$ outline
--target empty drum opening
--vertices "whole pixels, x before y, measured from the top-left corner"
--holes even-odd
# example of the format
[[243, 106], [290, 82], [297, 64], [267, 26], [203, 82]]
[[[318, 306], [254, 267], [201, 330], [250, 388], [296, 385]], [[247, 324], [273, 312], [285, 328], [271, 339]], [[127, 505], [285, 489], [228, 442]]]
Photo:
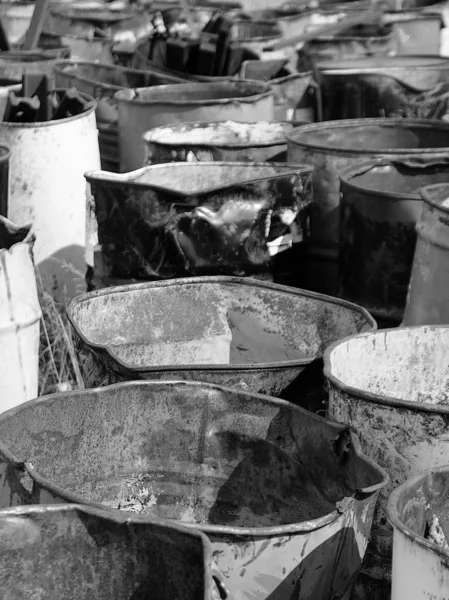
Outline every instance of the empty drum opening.
[[261, 121], [250, 123], [244, 123], [233, 121], [223, 121], [212, 123], [208, 122], [186, 123], [155, 128], [147, 132], [144, 137], [145, 142], [149, 143], [153, 142], [165, 145], [181, 145], [186, 146], [201, 145], [219, 147], [228, 147], [286, 144], [286, 133], [293, 130], [295, 125], [289, 122]]
[[436, 517], [447, 541], [449, 541], [449, 467], [441, 467], [441, 468], [429, 470], [408, 480], [393, 491], [388, 501], [387, 514], [394, 528], [419, 545], [435, 553], [448, 560], [448, 552], [441, 545], [434, 542], [434, 533], [431, 529]]
[[335, 344], [325, 352], [325, 373], [332, 383], [341, 390], [349, 390], [352, 395], [386, 403], [396, 400], [413, 404], [417, 407], [438, 406], [438, 410], [449, 410], [449, 374], [447, 367], [449, 360], [449, 328], [444, 326], [424, 326], [396, 329], [388, 329], [368, 334], [362, 334]]
[[[110, 184], [123, 185], [126, 180], [127, 184], [169, 189], [183, 195], [203, 192], [207, 190], [217, 189], [221, 187], [232, 186], [251, 181], [267, 179], [274, 176], [283, 174], [287, 175], [291, 173], [292, 177], [301, 169], [308, 168], [303, 165], [292, 165], [288, 163], [263, 163], [248, 165], [244, 163], [231, 163], [223, 164], [219, 162], [205, 162], [203, 163], [175, 163], [155, 165], [138, 170], [125, 180], [119, 180], [115, 174], [111, 175]], [[96, 171], [85, 174], [88, 181], [95, 181]], [[101, 172], [101, 179], [107, 181], [108, 176], [107, 172]]]
[[[365, 191], [369, 191], [379, 198], [388, 199], [406, 198], [412, 200], [422, 201], [420, 194], [421, 189], [432, 184], [447, 183], [449, 176], [449, 163], [438, 163], [428, 166], [416, 167], [411, 163], [391, 162], [371, 163], [367, 162], [347, 169], [342, 175], [342, 181], [354, 188]], [[449, 197], [449, 187], [447, 187], [447, 194]]]
[[330, 121], [322, 124], [302, 126], [288, 135], [289, 141], [300, 146], [318, 148], [329, 152], [333, 149], [343, 152], [361, 152], [380, 151], [387, 154], [392, 153], [397, 154], [399, 150], [405, 154], [416, 154], [424, 152], [434, 152], [436, 148], [443, 148], [449, 151], [449, 125], [444, 125], [439, 121], [428, 120], [388, 119], [353, 119], [355, 120]]
[[[385, 484], [385, 474], [358, 452], [353, 435], [344, 427], [319, 418], [298, 408], [274, 399], [196, 383], [134, 383], [60, 395], [24, 405], [0, 416], [0, 434], [2, 441], [15, 456], [26, 458], [46, 481], [59, 497], [107, 506], [145, 515], [168, 518], [204, 527], [225, 526], [252, 530], [253, 534], [289, 525], [286, 531], [310, 531], [338, 519], [336, 504], [361, 489], [371, 493]], [[334, 452], [334, 442], [342, 439], [344, 453]]]

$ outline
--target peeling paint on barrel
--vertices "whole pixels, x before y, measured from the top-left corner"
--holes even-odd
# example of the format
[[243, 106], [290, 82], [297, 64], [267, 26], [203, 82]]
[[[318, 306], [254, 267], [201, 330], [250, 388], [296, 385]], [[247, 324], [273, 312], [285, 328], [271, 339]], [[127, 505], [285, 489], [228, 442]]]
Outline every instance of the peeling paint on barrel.
[[[33, 503], [76, 502], [111, 511], [110, 505], [100, 503], [116, 495], [116, 481], [126, 481], [129, 473], [146, 472], [154, 485], [159, 485], [154, 504], [142, 514], [143, 519], [165, 518], [202, 531], [212, 542], [213, 557], [227, 587], [238, 600], [268, 599], [273, 600], [325, 600], [342, 597], [348, 589], [365, 551], [378, 492], [388, 482], [385, 472], [361, 453], [357, 437], [344, 426], [321, 418], [283, 401], [201, 383], [171, 382], [132, 382], [105, 388], [58, 394], [30, 402], [0, 416], [0, 435], [15, 456], [28, 458], [32, 462], [19, 463], [19, 459], [9, 456], [13, 469], [23, 466], [33, 483]], [[236, 491], [247, 500], [247, 494], [239, 491], [244, 482], [242, 477], [249, 477], [260, 485], [247, 502], [250, 510], [260, 505], [259, 492], [271, 507], [265, 515], [253, 512], [247, 527], [228, 525], [221, 509]], [[305, 502], [298, 513], [296, 500], [289, 505], [282, 499], [280, 489], [269, 485], [280, 472], [279, 485], [291, 489], [289, 470], [274, 469], [290, 459], [301, 482], [294, 492], [317, 500], [321, 508]], [[191, 496], [200, 510], [192, 515], [177, 517], [173, 510], [177, 500], [183, 501], [188, 488], [196, 492]], [[334, 442], [342, 438], [348, 442], [343, 454], [336, 450]], [[282, 506], [283, 519], [277, 511], [271, 512], [274, 506]], [[256, 526], [264, 516], [267, 526]], [[185, 486], [191, 474], [194, 478], [192, 485]], [[176, 444], [170, 443], [176, 431]]]
[[358, 434], [363, 451], [385, 469], [390, 477], [390, 483], [381, 491], [379, 504], [375, 512], [369, 550], [376, 561], [365, 570], [388, 585], [391, 579], [392, 531], [385, 514], [385, 507], [389, 496], [394, 489], [412, 475], [429, 468], [449, 464], [449, 384], [447, 369], [447, 359], [449, 351], [449, 326], [423, 326], [383, 330], [373, 333], [361, 334], [333, 344], [326, 350], [324, 371], [329, 383], [329, 417], [353, 428]]

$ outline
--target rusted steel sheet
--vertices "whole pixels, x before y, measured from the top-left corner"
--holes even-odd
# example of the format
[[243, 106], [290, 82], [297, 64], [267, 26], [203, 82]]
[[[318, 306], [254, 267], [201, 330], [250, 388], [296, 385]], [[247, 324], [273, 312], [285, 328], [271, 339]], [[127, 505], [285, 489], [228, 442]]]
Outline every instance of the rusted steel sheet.
[[[175, 378], [204, 381], [277, 395], [304, 369], [312, 363], [316, 357], [321, 357], [327, 345], [342, 337], [375, 328], [375, 323], [369, 313], [357, 306], [340, 300], [260, 281], [226, 277], [199, 277], [103, 289], [77, 298], [68, 307], [68, 316], [74, 328], [79, 360], [87, 387], [94, 387], [119, 381], [136, 379], [165, 380]], [[155, 334], [166, 340], [195, 340], [201, 338], [204, 327], [204, 314], [210, 319], [215, 313], [224, 317], [232, 329], [234, 323], [240, 328], [248, 326], [251, 331], [244, 345], [249, 351], [240, 351], [238, 331], [230, 342], [230, 364], [151, 364], [150, 351]], [[286, 352], [278, 350], [283, 344], [290, 349]]]

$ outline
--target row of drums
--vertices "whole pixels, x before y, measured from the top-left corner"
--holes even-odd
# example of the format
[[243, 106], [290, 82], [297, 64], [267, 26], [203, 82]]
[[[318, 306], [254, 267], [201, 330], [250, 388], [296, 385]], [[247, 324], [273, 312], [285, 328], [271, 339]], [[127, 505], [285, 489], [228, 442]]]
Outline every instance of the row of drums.
[[[151, 588], [160, 596], [190, 597], [286, 598], [372, 597], [385, 597], [393, 584], [393, 599], [422, 598], [424, 593], [443, 594], [447, 584], [446, 551], [431, 529], [446, 529], [448, 473], [446, 452], [448, 327], [426, 326], [376, 331], [376, 323], [366, 310], [342, 300], [261, 281], [228, 277], [200, 277], [112, 287], [77, 297], [67, 309], [75, 338], [74, 346], [85, 389], [30, 400], [0, 415], [0, 505], [11, 508], [0, 514], [0, 531], [5, 531], [0, 552], [8, 598], [20, 598], [26, 581], [34, 591], [49, 585], [57, 598], [71, 597], [75, 585], [78, 598], [139, 598]], [[52, 548], [62, 548], [58, 571], [47, 557]], [[311, 397], [321, 400], [312, 411], [301, 408]], [[422, 554], [420, 570], [409, 568], [416, 553]], [[16, 564], [26, 565], [27, 577], [18, 575]], [[88, 507], [52, 506], [64, 502]], [[396, 528], [394, 548], [391, 524]]]

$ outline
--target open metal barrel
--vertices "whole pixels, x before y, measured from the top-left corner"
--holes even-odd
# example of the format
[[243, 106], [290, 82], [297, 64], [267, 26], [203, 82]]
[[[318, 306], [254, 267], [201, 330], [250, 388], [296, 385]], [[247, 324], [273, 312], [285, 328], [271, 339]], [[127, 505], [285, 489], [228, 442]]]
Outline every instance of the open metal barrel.
[[348, 591], [365, 552], [378, 492], [389, 480], [383, 470], [361, 453], [356, 435], [348, 427], [324, 419], [282, 400], [195, 382], [132, 382], [98, 389], [59, 394], [33, 400], [0, 415], [0, 437], [3, 450], [0, 454], [0, 490], [5, 504], [32, 479], [32, 501], [37, 503], [72, 502], [92, 505], [105, 511], [116, 508], [152, 519], [156, 517], [183, 524], [206, 533], [210, 540], [217, 566], [230, 593], [241, 600], [284, 600], [288, 598], [323, 600], [341, 597]]
[[256, 280], [226, 277], [199, 277], [108, 288], [77, 297], [68, 307], [68, 315], [75, 331], [79, 362], [87, 388], [120, 381], [140, 379], [155, 380], [180, 379], [205, 381], [223, 385], [243, 387], [252, 391], [277, 395], [305, 369], [321, 358], [326, 347], [337, 339], [376, 327], [375, 321], [364, 309], [344, 301]]
[[375, 513], [372, 533], [366, 556], [366, 562], [360, 573], [360, 582], [367, 597], [384, 598], [390, 593], [393, 532], [384, 513], [388, 497], [395, 487], [428, 468], [443, 466], [449, 463], [448, 431], [449, 415], [449, 373], [447, 368], [449, 356], [449, 326], [421, 326], [389, 329], [354, 336], [338, 342], [327, 349], [324, 357], [325, 367], [324, 372], [329, 382], [329, 417], [354, 428], [358, 433], [363, 450], [389, 473], [391, 483], [382, 490], [378, 507]]
[[388, 517], [394, 528], [393, 556], [392, 600], [422, 600], [429, 597], [442, 600], [446, 597], [449, 583], [449, 466], [428, 470], [406, 481], [391, 494], [387, 508]]

